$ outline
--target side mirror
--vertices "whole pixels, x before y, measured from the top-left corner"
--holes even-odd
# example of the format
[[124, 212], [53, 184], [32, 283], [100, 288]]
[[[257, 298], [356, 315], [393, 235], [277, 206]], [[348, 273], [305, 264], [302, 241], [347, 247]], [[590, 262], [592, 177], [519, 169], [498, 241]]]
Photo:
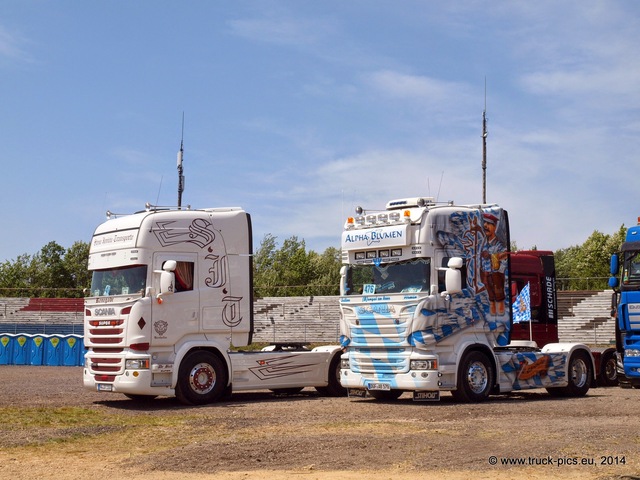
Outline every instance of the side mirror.
[[617, 254], [613, 254], [611, 258], [610, 265], [610, 272], [611, 276], [608, 283], [611, 288], [613, 289], [617, 288], [619, 284], [619, 279], [618, 281], [617, 275], [619, 271], [619, 258]]
[[343, 265], [340, 269], [340, 295], [344, 297], [347, 293], [347, 267]]
[[610, 267], [610, 274], [615, 277], [618, 273], [619, 269], [619, 261], [618, 256], [617, 254], [613, 254], [611, 258]]
[[463, 267], [463, 259], [459, 257], [452, 257], [448, 262], [448, 267], [445, 272], [445, 282], [446, 294], [451, 294], [460, 293], [462, 290], [462, 275], [459, 269]]
[[156, 296], [158, 303], [162, 303], [162, 297], [164, 296], [173, 294], [175, 291], [175, 276], [174, 271], [177, 265], [176, 261], [170, 260], [164, 263], [162, 271], [155, 271], [160, 274], [160, 291]]

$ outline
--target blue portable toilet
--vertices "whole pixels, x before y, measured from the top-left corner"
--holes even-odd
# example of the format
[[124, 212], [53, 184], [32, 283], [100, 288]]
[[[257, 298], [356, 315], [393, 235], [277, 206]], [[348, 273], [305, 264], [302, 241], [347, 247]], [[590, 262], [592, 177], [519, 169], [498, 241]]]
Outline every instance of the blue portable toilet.
[[46, 340], [42, 335], [34, 335], [29, 339], [30, 345], [30, 354], [29, 365], [44, 365], [44, 352]]
[[81, 354], [83, 351], [83, 344], [80, 337], [77, 335], [68, 335], [61, 338], [62, 352], [62, 365], [67, 366], [82, 366]]
[[63, 343], [59, 335], [52, 335], [45, 341], [44, 358], [44, 364], [48, 366], [61, 366], [63, 357], [62, 353], [63, 349]]
[[0, 337], [0, 365], [8, 365], [12, 364], [13, 360], [13, 343], [15, 339], [15, 336], [10, 334], [5, 334]]
[[28, 365], [29, 361], [30, 347], [27, 335], [19, 335], [14, 339], [13, 354], [12, 365]]

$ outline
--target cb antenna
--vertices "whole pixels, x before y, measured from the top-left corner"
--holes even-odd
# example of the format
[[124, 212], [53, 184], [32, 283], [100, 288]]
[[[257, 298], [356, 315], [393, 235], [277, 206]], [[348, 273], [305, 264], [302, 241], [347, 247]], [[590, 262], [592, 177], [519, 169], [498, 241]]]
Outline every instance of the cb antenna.
[[483, 191], [482, 196], [482, 200], [483, 204], [486, 204], [486, 170], [487, 166], [486, 149], [486, 141], [488, 133], [487, 131], [486, 104], [486, 76], [485, 78], [485, 89], [484, 108], [482, 118], [483, 118], [482, 123], [483, 152], [482, 163], [482, 172], [483, 170], [482, 185]]
[[178, 209], [181, 209], [182, 199], [182, 195], [184, 191], [184, 183], [185, 181], [183, 173], [183, 156], [184, 150], [183, 146], [184, 128], [184, 111], [182, 117], [182, 125], [181, 142], [180, 149], [177, 155], [178, 184]]

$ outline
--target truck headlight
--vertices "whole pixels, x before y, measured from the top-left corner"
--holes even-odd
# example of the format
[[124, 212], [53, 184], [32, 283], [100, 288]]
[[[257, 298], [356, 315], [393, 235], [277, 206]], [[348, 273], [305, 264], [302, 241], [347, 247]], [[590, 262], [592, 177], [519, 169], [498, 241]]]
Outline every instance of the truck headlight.
[[640, 349], [634, 349], [626, 349], [624, 353], [625, 356], [628, 357], [640, 357]]
[[150, 363], [149, 359], [130, 359], [125, 361], [125, 369], [132, 370], [134, 370], [149, 369], [149, 365]]
[[410, 370], [437, 370], [438, 366], [437, 365], [437, 359], [432, 359], [430, 360], [410, 360]]

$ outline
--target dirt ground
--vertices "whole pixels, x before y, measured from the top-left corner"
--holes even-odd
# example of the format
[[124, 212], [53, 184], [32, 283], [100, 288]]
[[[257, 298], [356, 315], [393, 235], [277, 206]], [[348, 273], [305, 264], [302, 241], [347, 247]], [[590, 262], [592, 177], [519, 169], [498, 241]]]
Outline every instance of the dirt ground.
[[493, 397], [482, 404], [458, 404], [446, 393], [439, 403], [414, 403], [408, 393], [395, 402], [380, 402], [373, 399], [323, 398], [310, 388], [294, 396], [277, 396], [268, 392], [237, 393], [229, 401], [200, 407], [184, 407], [173, 398], [159, 398], [143, 406], [120, 395], [83, 390], [81, 369], [77, 367], [0, 366], [0, 466], [4, 479], [54, 478], [62, 480], [111, 477], [143, 480], [291, 478], [328, 480], [337, 478], [418, 479], [509, 479], [513, 478], [640, 479], [640, 420], [638, 414], [640, 391], [615, 388], [592, 389], [585, 398], [561, 399], [549, 397], [544, 390]]

